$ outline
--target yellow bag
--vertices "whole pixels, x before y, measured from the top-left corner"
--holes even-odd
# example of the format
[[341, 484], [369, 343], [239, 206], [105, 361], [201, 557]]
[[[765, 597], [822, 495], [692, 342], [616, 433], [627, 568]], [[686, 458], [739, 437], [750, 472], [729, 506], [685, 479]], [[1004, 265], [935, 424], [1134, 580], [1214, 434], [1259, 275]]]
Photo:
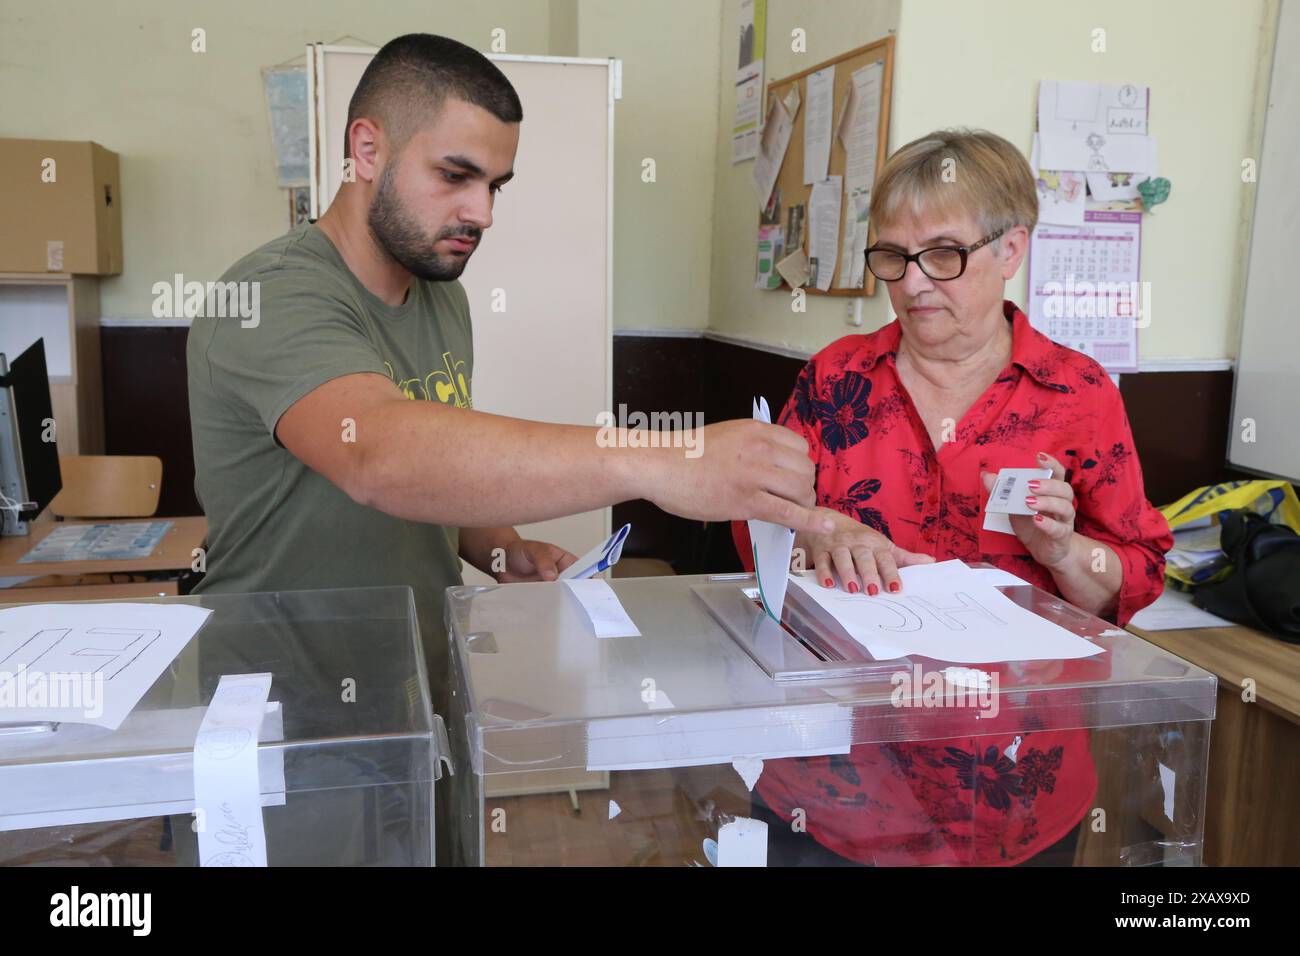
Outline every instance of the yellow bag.
[[[1292, 485], [1288, 481], [1263, 479], [1226, 482], [1196, 489], [1174, 503], [1160, 509], [1172, 530], [1194, 526], [1219, 525], [1221, 513], [1248, 509], [1265, 517], [1272, 523], [1285, 525], [1300, 534], [1300, 502]], [[1188, 571], [1169, 561], [1166, 565], [1166, 576], [1184, 588], [1219, 580], [1232, 570], [1225, 560], [1209, 568]]]

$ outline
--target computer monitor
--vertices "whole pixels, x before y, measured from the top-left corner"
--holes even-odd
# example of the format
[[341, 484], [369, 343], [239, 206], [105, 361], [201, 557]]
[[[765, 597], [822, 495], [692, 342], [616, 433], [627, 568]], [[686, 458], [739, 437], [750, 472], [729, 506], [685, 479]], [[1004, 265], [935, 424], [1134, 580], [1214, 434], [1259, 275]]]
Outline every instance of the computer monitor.
[[0, 489], [8, 500], [0, 500], [0, 521], [5, 535], [28, 534], [27, 523], [37, 517], [61, 489], [62, 485], [54, 423], [43, 339], [38, 339], [10, 364], [4, 354], [0, 352]]

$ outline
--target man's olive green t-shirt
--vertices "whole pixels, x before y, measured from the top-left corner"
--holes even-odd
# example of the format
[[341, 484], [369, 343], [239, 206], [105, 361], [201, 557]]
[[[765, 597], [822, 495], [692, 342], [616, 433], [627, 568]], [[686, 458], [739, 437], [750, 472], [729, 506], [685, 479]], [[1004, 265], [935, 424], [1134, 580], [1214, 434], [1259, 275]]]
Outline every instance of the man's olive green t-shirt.
[[[400, 519], [361, 505], [283, 448], [274, 437], [279, 417], [298, 400], [331, 379], [358, 373], [376, 373], [392, 379], [410, 400], [441, 402], [463, 408], [471, 406], [472, 336], [467, 298], [461, 283], [413, 280], [405, 303], [390, 307], [368, 291], [350, 271], [326, 234], [310, 223], [262, 246], [233, 265], [220, 281], [258, 283], [257, 320], [234, 317], [195, 317], [187, 341], [188, 380], [198, 496], [209, 522], [206, 574], [195, 592], [240, 592], [409, 585], [414, 591], [426, 661], [433, 682], [446, 674], [446, 650], [442, 619], [443, 590], [461, 583], [457, 529]], [[416, 472], [439, 468], [440, 461], [411, 458], [407, 466]], [[339, 441], [348, 440], [348, 422], [338, 422]]]

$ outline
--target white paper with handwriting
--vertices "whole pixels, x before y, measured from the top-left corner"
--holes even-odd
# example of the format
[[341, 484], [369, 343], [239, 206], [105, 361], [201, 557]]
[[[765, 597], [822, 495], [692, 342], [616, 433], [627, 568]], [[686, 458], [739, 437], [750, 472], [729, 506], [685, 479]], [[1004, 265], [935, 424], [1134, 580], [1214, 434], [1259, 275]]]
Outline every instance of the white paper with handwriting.
[[962, 561], [954, 560], [900, 568], [901, 592], [872, 596], [848, 593], [839, 585], [826, 589], [812, 576], [792, 575], [793, 583], [835, 618], [855, 640], [862, 644], [879, 661], [914, 655], [958, 663], [982, 663], [1083, 658], [1103, 652], [1103, 648], [1014, 603]]
[[258, 741], [272, 679], [271, 673], [222, 676], [194, 743], [194, 782], [200, 865], [207, 867], [267, 867], [267, 857], [258, 762]]

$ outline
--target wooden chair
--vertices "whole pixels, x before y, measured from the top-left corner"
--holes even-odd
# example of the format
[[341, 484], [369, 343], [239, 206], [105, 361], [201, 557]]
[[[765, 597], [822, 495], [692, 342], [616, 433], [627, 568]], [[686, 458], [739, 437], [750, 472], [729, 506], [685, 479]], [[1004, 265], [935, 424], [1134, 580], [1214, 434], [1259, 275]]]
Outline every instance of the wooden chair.
[[63, 487], [50, 504], [50, 512], [59, 518], [117, 518], [150, 517], [156, 513], [160, 494], [162, 463], [158, 457], [148, 456], [59, 456]]

